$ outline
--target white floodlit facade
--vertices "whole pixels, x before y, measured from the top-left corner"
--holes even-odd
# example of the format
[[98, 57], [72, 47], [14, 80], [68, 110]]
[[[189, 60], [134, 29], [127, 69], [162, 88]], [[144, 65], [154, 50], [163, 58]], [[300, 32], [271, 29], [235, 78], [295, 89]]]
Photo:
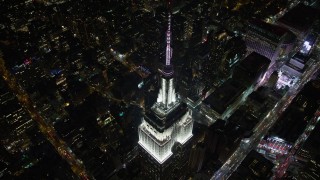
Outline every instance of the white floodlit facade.
[[161, 164], [171, 156], [172, 154], [171, 148], [173, 147], [174, 143], [178, 142], [184, 144], [193, 136], [192, 132], [193, 126], [193, 120], [191, 116], [191, 111], [189, 110], [186, 114], [182, 116], [182, 118], [166, 129], [162, 132], [160, 132], [156, 129], [153, 126], [143, 119], [142, 123], [139, 127], [138, 134], [139, 132], [139, 145], [142, 147], [153, 157]]
[[174, 140], [172, 136], [174, 130], [174, 126], [167, 129], [163, 132], [161, 133], [156, 130], [149, 124], [145, 121], [143, 121], [141, 125], [139, 127], [139, 145], [142, 147], [153, 157], [161, 164], [166, 160], [172, 155], [171, 149], [174, 144]]
[[[193, 136], [192, 132], [193, 126], [193, 120], [191, 116], [191, 111], [186, 108], [182, 107], [182, 103], [178, 95], [176, 94], [174, 85], [173, 70], [171, 65], [172, 49], [170, 45], [171, 41], [171, 33], [170, 29], [171, 25], [171, 15], [169, 15], [168, 29], [166, 35], [167, 44], [166, 53], [166, 65], [165, 69], [162, 73], [161, 82], [160, 81], [161, 87], [158, 96], [157, 101], [151, 108], [152, 116], [153, 119], [147, 121], [145, 116], [143, 119], [141, 124], [138, 129], [139, 139], [139, 145], [159, 163], [161, 164], [165, 162], [172, 154], [172, 148], [175, 143], [185, 144]], [[179, 108], [181, 108], [181, 112]]]

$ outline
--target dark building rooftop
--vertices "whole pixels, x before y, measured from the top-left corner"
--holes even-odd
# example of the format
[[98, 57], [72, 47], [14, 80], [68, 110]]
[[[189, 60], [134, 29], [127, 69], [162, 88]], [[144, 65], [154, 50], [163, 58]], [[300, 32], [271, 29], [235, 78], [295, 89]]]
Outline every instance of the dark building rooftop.
[[255, 151], [251, 151], [248, 155], [243, 161], [234, 173], [231, 175], [230, 180], [249, 179], [268, 179], [271, 177], [272, 173], [273, 163], [265, 158], [262, 155]]
[[134, 73], [130, 73], [118, 78], [120, 79], [118, 79], [112, 89], [112, 93], [113, 93], [115, 97], [121, 99], [130, 96], [131, 94], [132, 93], [138, 90], [138, 85], [142, 80], [142, 79], [138, 74]]
[[262, 104], [266, 101], [267, 97], [262, 95], [261, 96], [261, 91], [263, 90], [259, 89], [257, 90], [259, 91], [255, 91], [251, 93], [248, 97], [248, 98], [257, 102], [260, 104]]
[[315, 128], [310, 135], [308, 139], [304, 143], [302, 148], [305, 149], [309, 150], [311, 153], [315, 153], [312, 155], [317, 155], [318, 160], [317, 158], [318, 163], [320, 163], [320, 132], [320, 124], [318, 123], [315, 127]]
[[315, 80], [313, 81], [312, 81], [306, 84], [305, 86], [300, 93], [307, 97], [307, 98], [316, 102], [318, 102], [320, 99], [320, 80]]
[[255, 52], [254, 52], [249, 55], [242, 61], [241, 61], [239, 66], [242, 68], [243, 68], [251, 75], [257, 75], [261, 69], [262, 69], [267, 65], [269, 65], [270, 61], [269, 59]]
[[250, 85], [263, 74], [264, 74], [269, 65], [271, 61], [267, 58], [255, 52], [253, 52], [244, 59], [242, 60], [238, 66], [236, 66], [234, 72], [233, 77], [247, 85]]
[[147, 122], [149, 123], [160, 132], [162, 132], [173, 124], [184, 115], [188, 111], [187, 106], [185, 103], [180, 103], [177, 107], [166, 116], [165, 117], [161, 117], [159, 116], [151, 110], [147, 110], [144, 117]]
[[278, 23], [293, 29], [295, 31], [299, 33], [304, 33], [310, 29], [313, 24], [317, 19], [319, 16], [320, 15], [319, 10], [313, 8], [309, 6], [307, 6], [303, 4], [299, 4], [288, 12], [282, 17], [280, 18]]
[[296, 53], [292, 58], [300, 62], [305, 64], [309, 59], [309, 57], [307, 57], [300, 53]]
[[275, 40], [276, 41], [280, 41], [280, 40], [286, 33], [291, 32], [284, 28], [282, 28], [282, 27], [267, 23], [261, 20], [255, 19], [251, 19], [253, 20], [249, 20], [249, 27], [248, 25], [249, 30], [253, 30], [257, 33], [263, 36], [265, 36], [269, 39]]
[[240, 109], [239, 109], [233, 113], [228, 120], [230, 123], [231, 121], [235, 123], [242, 128], [247, 131], [251, 131], [254, 127], [257, 124], [258, 120], [257, 118], [253, 116], [249, 113], [244, 110]]
[[244, 86], [239, 82], [233, 79], [230, 79], [223, 84], [223, 85], [218, 88], [202, 102], [207, 105], [214, 110], [220, 114], [224, 114], [222, 113], [233, 103], [234, 103], [237, 98], [245, 91], [246, 87]]
[[308, 123], [312, 118], [314, 114], [319, 106], [320, 95], [320, 83], [319, 79], [314, 81], [308, 82], [298, 95], [296, 97], [285, 112], [283, 114], [272, 129], [271, 132], [277, 136], [289, 142], [294, 143], [299, 137], [304, 130]]

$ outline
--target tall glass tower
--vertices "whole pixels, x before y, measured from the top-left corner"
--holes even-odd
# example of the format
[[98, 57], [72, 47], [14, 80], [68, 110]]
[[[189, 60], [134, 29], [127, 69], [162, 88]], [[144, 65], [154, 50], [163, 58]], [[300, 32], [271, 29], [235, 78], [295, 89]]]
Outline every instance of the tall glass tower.
[[184, 145], [190, 140], [193, 135], [192, 133], [193, 125], [193, 120], [191, 116], [191, 111], [187, 108], [186, 104], [182, 102], [179, 96], [175, 91], [174, 72], [171, 62], [172, 53], [171, 42], [171, 13], [168, 14], [168, 28], [166, 32], [166, 59], [164, 67], [160, 72], [161, 80], [161, 88], [160, 88], [157, 100], [150, 109], [147, 109], [138, 130], [139, 136], [139, 145], [154, 159], [160, 164], [165, 163], [174, 153], [172, 150], [174, 145], [177, 144]]

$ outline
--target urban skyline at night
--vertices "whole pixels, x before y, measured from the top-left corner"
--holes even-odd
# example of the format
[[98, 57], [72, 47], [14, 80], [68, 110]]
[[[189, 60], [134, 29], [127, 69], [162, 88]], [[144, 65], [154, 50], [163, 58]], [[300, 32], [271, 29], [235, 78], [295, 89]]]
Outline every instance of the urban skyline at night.
[[40, 0], [18, 1], [0, 0], [2, 13], [0, 17], [0, 126], [0, 179], [100, 179], [121, 180], [136, 179], [157, 180], [192, 179], [196, 180], [251, 179], [318, 179], [320, 170], [320, 123], [320, 43], [319, 39], [320, 25], [320, 0], [275, 0], [261, 1], [237, 0], [233, 1], [223, 0], [107, 0]]

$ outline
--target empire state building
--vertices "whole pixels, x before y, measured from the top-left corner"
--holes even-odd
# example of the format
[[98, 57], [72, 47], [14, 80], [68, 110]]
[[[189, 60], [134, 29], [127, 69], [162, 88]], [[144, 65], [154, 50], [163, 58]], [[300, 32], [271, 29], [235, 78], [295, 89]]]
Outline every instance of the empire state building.
[[[139, 139], [139, 144], [145, 153], [159, 165], [167, 163], [171, 157], [175, 155], [173, 148], [177, 143], [181, 148], [190, 140], [193, 135], [192, 133], [193, 125], [193, 120], [191, 116], [191, 111], [188, 109], [186, 104], [182, 102], [179, 96], [175, 91], [174, 72], [171, 62], [172, 53], [173, 51], [171, 47], [171, 15], [169, 12], [168, 19], [168, 28], [166, 32], [166, 55], [164, 68], [160, 71], [161, 81], [161, 87], [159, 90], [157, 101], [153, 104], [151, 108], [146, 110], [146, 111], [141, 124], [138, 129]], [[163, 170], [161, 170], [163, 174]]]

